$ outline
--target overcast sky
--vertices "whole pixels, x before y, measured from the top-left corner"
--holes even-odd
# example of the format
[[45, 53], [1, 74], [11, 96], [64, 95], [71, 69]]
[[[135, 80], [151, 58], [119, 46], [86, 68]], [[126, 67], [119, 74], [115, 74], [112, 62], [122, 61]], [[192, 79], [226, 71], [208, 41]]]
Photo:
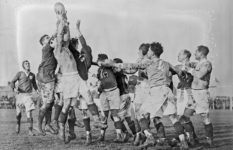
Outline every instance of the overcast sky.
[[[68, 17], [70, 24], [72, 36], [76, 36], [75, 27], [75, 23], [77, 19], [81, 19], [81, 30], [88, 43], [93, 49], [94, 60], [98, 53], [107, 53], [110, 58], [118, 57], [122, 58], [125, 62], [134, 62], [137, 57], [137, 51], [140, 44], [144, 42], [151, 42], [156, 41], [161, 42], [164, 48], [164, 53], [161, 57], [173, 64], [177, 64], [177, 54], [180, 49], [187, 49], [194, 52], [197, 46], [202, 44], [207, 45], [210, 49], [209, 59], [213, 62], [214, 67], [213, 78], [217, 77], [223, 85], [232, 85], [233, 68], [232, 65], [232, 36], [233, 30], [230, 28], [233, 22], [230, 7], [232, 3], [230, 0], [177, 0], [173, 1], [165, 0], [150, 0], [146, 1], [136, 0], [119, 0], [115, 1], [111, 0], [91, 0], [83, 1], [71, 0], [69, 1], [63, 1], [68, 12]], [[51, 35], [55, 30], [55, 24], [56, 20], [53, 5], [57, 1], [49, 1], [45, 0], [35, 1], [19, 1], [13, 0], [11, 1], [1, 0], [0, 5], [0, 65], [1, 69], [0, 76], [0, 85], [5, 85], [16, 73], [20, 68], [22, 60], [26, 59], [30, 61], [32, 66], [32, 72], [36, 73], [41, 60], [41, 47], [38, 41], [41, 36], [46, 33]]]

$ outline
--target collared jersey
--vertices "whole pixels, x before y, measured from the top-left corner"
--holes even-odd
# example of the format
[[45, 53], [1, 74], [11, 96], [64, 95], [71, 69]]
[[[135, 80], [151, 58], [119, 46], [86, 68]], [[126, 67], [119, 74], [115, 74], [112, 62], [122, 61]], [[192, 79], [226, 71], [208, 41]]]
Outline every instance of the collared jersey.
[[24, 71], [20, 71], [20, 73], [19, 71], [11, 82], [11, 86], [14, 90], [15, 86], [15, 84], [18, 80], [18, 92], [21, 93], [31, 93], [33, 91], [33, 87], [36, 91], [38, 89], [35, 78], [35, 75], [31, 72], [28, 74], [27, 75]]

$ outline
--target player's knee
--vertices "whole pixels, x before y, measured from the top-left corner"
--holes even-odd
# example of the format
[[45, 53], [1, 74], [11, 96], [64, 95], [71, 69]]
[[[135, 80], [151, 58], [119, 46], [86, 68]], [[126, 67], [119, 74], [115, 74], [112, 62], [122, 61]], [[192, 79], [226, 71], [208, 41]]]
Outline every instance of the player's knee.
[[169, 115], [169, 119], [171, 120], [172, 124], [176, 124], [174, 123], [178, 122], [178, 118], [177, 115], [173, 114], [171, 115]]
[[87, 109], [83, 109], [82, 112], [83, 118], [88, 118], [89, 117], [88, 114]]

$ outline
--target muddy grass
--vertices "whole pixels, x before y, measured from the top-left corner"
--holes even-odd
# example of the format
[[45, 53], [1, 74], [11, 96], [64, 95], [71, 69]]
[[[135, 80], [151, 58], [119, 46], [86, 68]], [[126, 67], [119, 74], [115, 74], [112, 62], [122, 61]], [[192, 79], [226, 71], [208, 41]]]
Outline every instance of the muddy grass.
[[[44, 150], [48, 150], [52, 149], [57, 150], [61, 150], [65, 149], [70, 150], [134, 150], [138, 148], [134, 146], [130, 143], [131, 142], [122, 144], [113, 143], [113, 139], [115, 138], [115, 133], [113, 125], [109, 119], [109, 127], [107, 131], [106, 138], [106, 142], [95, 142], [99, 135], [99, 131], [96, 129], [92, 129], [93, 140], [94, 142], [89, 146], [84, 146], [85, 138], [85, 133], [84, 128], [77, 128], [77, 126], [75, 130], [77, 137], [77, 139], [66, 145], [62, 142], [54, 135], [41, 136], [37, 136], [31, 137], [27, 135], [27, 127], [25, 114], [23, 114], [21, 131], [18, 135], [14, 133], [15, 129], [16, 120], [15, 119], [15, 110], [6, 110], [0, 109], [0, 149], [9, 150], [17, 149], [22, 150], [37, 150], [39, 149]], [[229, 150], [233, 149], [233, 111], [213, 110], [210, 115], [213, 122], [214, 130], [214, 146], [213, 150]], [[201, 143], [202, 147], [197, 148], [193, 148], [193, 150], [200, 149], [207, 149], [204, 144], [204, 135], [203, 126], [201, 122], [201, 118], [195, 115], [192, 119]], [[167, 137], [171, 138], [175, 136], [173, 127], [171, 126], [171, 122], [166, 118], [162, 120], [165, 124]], [[37, 117], [38, 111], [34, 111], [34, 122], [36, 128]], [[152, 130], [155, 134], [156, 132], [151, 123]], [[161, 147], [159, 149], [170, 149], [172, 148]], [[81, 112], [77, 111], [77, 116], [80, 117], [80, 113]], [[152, 147], [148, 149], [157, 149], [159, 148]]]

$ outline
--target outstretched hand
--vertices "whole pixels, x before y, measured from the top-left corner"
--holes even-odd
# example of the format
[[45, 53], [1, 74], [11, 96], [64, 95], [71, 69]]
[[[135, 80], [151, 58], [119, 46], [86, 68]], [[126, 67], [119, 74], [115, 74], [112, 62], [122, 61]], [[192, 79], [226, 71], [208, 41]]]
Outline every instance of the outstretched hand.
[[80, 26], [81, 20], [78, 19], [76, 23], [76, 27], [78, 31], [80, 28]]

